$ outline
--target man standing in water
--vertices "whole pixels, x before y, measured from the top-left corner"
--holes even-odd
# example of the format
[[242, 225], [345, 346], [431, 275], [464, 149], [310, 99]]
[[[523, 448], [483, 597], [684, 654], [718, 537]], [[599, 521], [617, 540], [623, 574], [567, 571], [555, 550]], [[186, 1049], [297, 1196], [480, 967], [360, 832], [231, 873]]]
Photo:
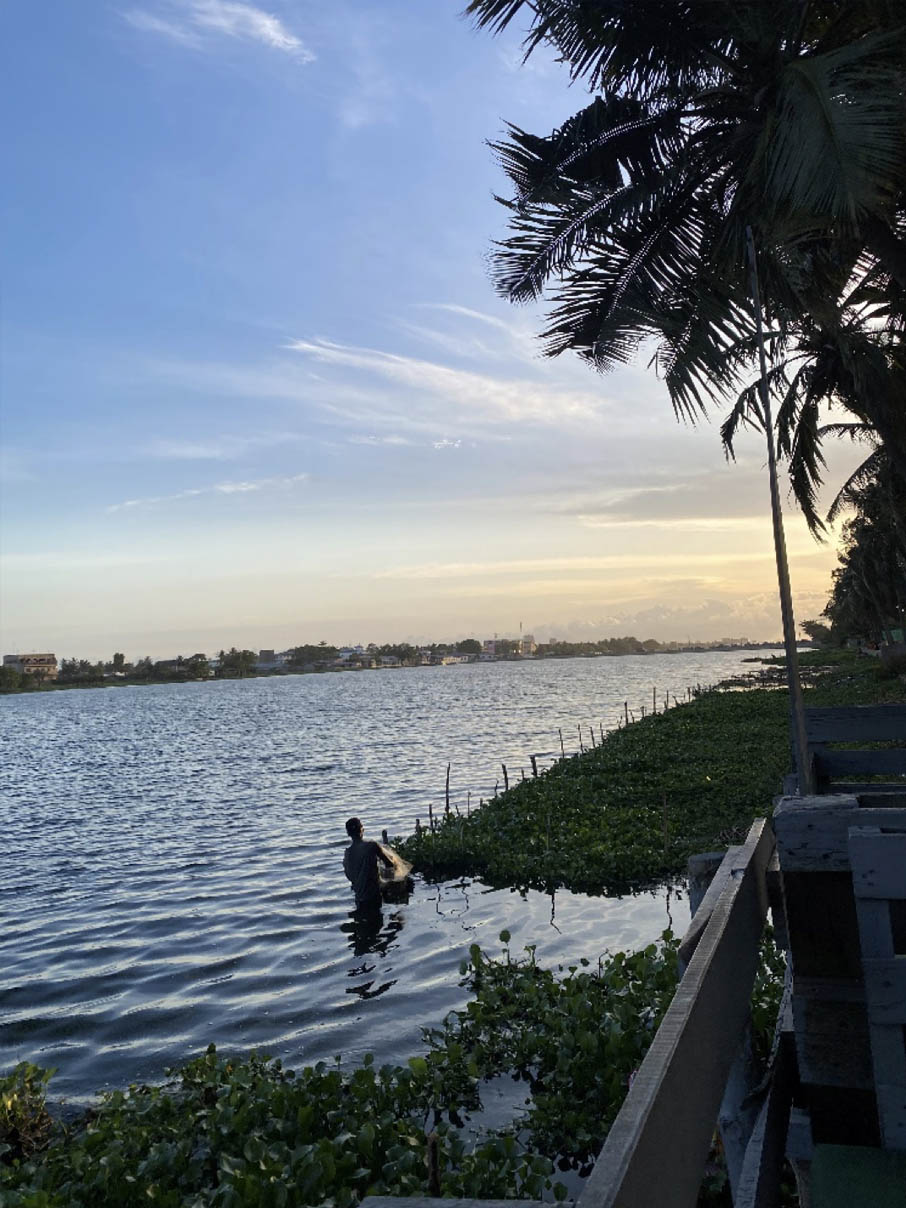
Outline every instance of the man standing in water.
[[384, 852], [379, 843], [364, 840], [362, 823], [356, 816], [347, 821], [346, 830], [352, 841], [345, 851], [343, 865], [345, 874], [351, 883], [354, 891], [357, 909], [373, 909], [380, 906], [381, 898], [377, 861], [380, 859], [388, 867], [393, 868], [393, 862]]

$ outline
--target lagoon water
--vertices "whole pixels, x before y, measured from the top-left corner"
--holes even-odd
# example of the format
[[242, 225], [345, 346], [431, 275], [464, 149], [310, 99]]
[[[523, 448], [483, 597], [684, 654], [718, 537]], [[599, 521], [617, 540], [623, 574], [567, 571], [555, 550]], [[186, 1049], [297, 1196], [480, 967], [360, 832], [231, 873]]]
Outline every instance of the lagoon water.
[[230, 1053], [259, 1048], [294, 1065], [339, 1055], [352, 1062], [370, 1050], [381, 1060], [400, 1061], [422, 1049], [420, 1030], [466, 1000], [457, 969], [471, 942], [498, 952], [498, 932], [507, 927], [515, 950], [534, 942], [541, 963], [564, 963], [650, 942], [672, 921], [682, 931], [689, 917], [684, 899], [667, 889], [619, 899], [492, 889], [470, 879], [431, 885], [418, 878], [408, 902], [385, 906], [380, 928], [364, 932], [355, 922], [341, 865], [346, 817], [358, 813], [371, 836], [411, 832], [415, 817], [442, 806], [447, 761], [451, 763], [451, 799], [462, 812], [494, 792], [504, 761], [512, 775], [530, 774], [529, 753], [559, 754], [559, 726], [570, 754], [578, 745], [576, 725], [614, 727], [626, 701], [637, 712], [657, 686], [659, 700], [746, 669], [743, 652], [504, 663], [48, 693], [0, 698], [2, 859], [0, 869], [0, 1071], [23, 1059], [58, 1068], [53, 1094], [78, 1107], [104, 1088], [154, 1080], [213, 1041]]

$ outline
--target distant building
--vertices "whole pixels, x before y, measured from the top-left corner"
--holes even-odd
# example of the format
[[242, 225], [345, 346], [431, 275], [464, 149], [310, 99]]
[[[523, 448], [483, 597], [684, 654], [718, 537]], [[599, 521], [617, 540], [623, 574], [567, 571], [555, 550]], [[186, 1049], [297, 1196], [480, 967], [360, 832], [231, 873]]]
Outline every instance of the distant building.
[[491, 658], [496, 657], [496, 649], [497, 643], [496, 639], [485, 639], [482, 643], [482, 655]]
[[520, 638], [519, 649], [519, 653], [524, 656], [533, 656], [537, 650], [537, 644], [532, 634], [526, 634]]
[[54, 680], [58, 677], [58, 666], [55, 654], [51, 653], [26, 653], [22, 654], [3, 655], [3, 666], [9, 666], [22, 673], [39, 675], [42, 679]]

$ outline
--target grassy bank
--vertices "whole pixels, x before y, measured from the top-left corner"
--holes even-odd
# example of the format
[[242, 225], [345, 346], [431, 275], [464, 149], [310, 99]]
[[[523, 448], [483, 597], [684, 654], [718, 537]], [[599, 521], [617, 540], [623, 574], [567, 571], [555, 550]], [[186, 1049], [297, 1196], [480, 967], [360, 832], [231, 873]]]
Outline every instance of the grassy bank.
[[[689, 855], [740, 841], [754, 818], [768, 813], [790, 763], [786, 690], [775, 686], [737, 691], [714, 691], [608, 734], [597, 749], [562, 760], [538, 777], [518, 784], [466, 818], [454, 813], [440, 818], [433, 832], [427, 829], [399, 844], [403, 855], [428, 876], [474, 875], [490, 883], [543, 888], [558, 886], [589, 893], [618, 893], [682, 873]], [[803, 657], [807, 704], [830, 705], [906, 701], [904, 680], [882, 677], [876, 661], [838, 652], [828, 656], [816, 651]], [[780, 668], [768, 668], [768, 679], [779, 676]]]

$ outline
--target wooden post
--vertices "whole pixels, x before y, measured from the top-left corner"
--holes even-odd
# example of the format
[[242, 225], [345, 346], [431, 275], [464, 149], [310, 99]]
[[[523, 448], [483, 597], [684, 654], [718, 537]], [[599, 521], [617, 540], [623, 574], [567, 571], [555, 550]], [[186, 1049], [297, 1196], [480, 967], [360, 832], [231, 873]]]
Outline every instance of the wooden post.
[[467, 818], [470, 817], [470, 805], [471, 793], [472, 792], [468, 791], [467, 796]]
[[429, 1197], [441, 1197], [441, 1188], [439, 1166], [439, 1158], [438, 1135], [433, 1131], [428, 1134], [426, 1141], [426, 1165], [428, 1174], [427, 1183]]
[[538, 774], [537, 763], [537, 756], [533, 753], [530, 757], [533, 775], [534, 778], [537, 778]]
[[663, 795], [663, 832], [664, 852], [666, 855], [668, 844], [668, 809], [666, 792]]
[[506, 765], [502, 763], [501, 765], [503, 773], [505, 791], [509, 790], [508, 775]]
[[596, 746], [596, 743], [594, 729], [592, 725], [589, 728], [590, 731], [591, 743], [593, 750]]
[[448, 817], [450, 813], [450, 775], [451, 765], [449, 761], [446, 770], [445, 797], [445, 813]]
[[629, 722], [629, 716], [628, 701], [624, 701], [624, 714], [625, 722], [628, 726]]
[[428, 808], [429, 824], [429, 828], [432, 833], [435, 829], [435, 825], [433, 815], [433, 809], [431, 803], [429, 803]]
[[558, 732], [560, 741], [561, 751], [561, 758], [565, 759], [565, 750], [562, 731], [562, 728], [558, 728]]
[[420, 837], [422, 830], [422, 828], [419, 817], [416, 817], [415, 824], [415, 829], [416, 835]]
[[580, 753], [584, 753], [585, 750], [582, 738], [581, 731], [581, 725], [577, 726], [578, 734]]

